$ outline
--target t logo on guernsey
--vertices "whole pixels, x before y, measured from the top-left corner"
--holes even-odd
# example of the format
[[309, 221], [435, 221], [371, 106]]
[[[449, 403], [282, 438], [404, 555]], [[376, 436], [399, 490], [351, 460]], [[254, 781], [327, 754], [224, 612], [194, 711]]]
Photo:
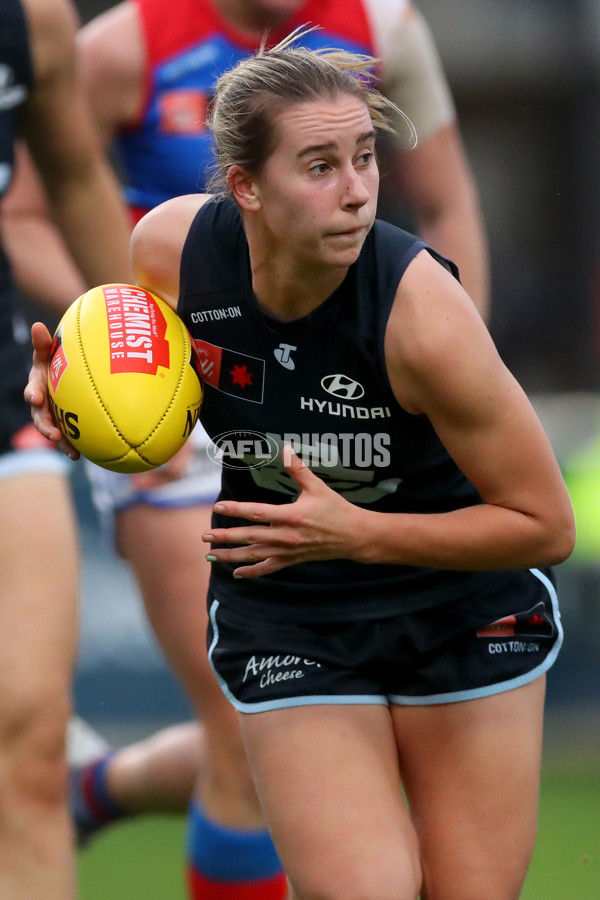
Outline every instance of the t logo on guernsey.
[[297, 350], [296, 346], [291, 345], [284, 343], [280, 343], [278, 347], [274, 349], [274, 355], [278, 362], [285, 368], [289, 370], [295, 370], [295, 363], [291, 356], [291, 352]]
[[111, 373], [122, 373], [126, 372], [148, 374], [156, 374], [158, 367], [169, 368], [169, 343], [165, 336], [167, 327], [165, 318], [158, 304], [153, 296], [143, 289], [132, 286], [108, 285], [103, 290], [106, 305]]

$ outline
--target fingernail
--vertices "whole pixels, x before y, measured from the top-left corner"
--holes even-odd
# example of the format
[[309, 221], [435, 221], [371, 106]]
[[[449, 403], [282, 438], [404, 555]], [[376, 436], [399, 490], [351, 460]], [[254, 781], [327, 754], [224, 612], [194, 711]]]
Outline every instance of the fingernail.
[[208, 534], [203, 535], [203, 541], [208, 542], [210, 542], [214, 541], [214, 537], [212, 534], [208, 533]]
[[221, 504], [216, 504], [213, 508], [215, 512], [219, 513], [223, 513], [225, 511], [225, 507]]
[[240, 580], [244, 577], [243, 576], [238, 574], [233, 576], [235, 580]]
[[208, 562], [216, 562], [217, 560], [216, 556], [212, 555], [208, 555], [207, 554], [206, 559]]

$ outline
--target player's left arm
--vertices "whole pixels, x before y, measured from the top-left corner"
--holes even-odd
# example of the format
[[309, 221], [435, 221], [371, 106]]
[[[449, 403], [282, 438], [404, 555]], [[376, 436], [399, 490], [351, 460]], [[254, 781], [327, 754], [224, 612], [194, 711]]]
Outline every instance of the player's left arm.
[[386, 527], [382, 518], [367, 512], [379, 560], [457, 569], [497, 569], [552, 565], [564, 560], [574, 548], [574, 519], [569, 497], [551, 445], [525, 393], [500, 358], [486, 327], [457, 280], [424, 250], [410, 264], [400, 284], [386, 332], [385, 352], [390, 382], [399, 403], [411, 414], [427, 416], [452, 458], [477, 489], [483, 503], [444, 514], [390, 516]]
[[410, 118], [416, 128], [418, 143], [414, 150], [403, 148], [404, 131], [400, 122], [398, 140], [389, 147], [391, 166], [382, 181], [382, 189], [397, 193], [414, 217], [416, 230], [424, 240], [459, 265], [462, 282], [484, 319], [489, 317], [489, 263], [487, 237], [474, 176], [465, 151], [452, 96], [437, 49], [425, 20], [414, 7], [409, 6], [401, 20], [386, 38], [382, 63], [382, 89]]

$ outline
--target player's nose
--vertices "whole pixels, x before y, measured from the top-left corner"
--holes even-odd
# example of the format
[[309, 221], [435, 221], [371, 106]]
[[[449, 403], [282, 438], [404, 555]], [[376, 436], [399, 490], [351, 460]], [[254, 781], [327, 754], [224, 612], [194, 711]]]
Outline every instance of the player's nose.
[[369, 189], [353, 165], [350, 165], [344, 170], [342, 182], [342, 202], [345, 207], [362, 207], [367, 203], [370, 197]]

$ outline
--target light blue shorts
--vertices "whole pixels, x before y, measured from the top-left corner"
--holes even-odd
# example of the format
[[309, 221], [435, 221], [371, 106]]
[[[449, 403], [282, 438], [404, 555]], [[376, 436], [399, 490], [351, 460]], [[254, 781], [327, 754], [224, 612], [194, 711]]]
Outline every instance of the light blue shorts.
[[70, 462], [63, 454], [42, 438], [31, 423], [18, 434], [29, 436], [16, 444], [20, 449], [12, 449], [0, 454], [0, 480], [16, 477], [26, 474], [47, 473], [57, 473], [63, 475], [68, 475]]

